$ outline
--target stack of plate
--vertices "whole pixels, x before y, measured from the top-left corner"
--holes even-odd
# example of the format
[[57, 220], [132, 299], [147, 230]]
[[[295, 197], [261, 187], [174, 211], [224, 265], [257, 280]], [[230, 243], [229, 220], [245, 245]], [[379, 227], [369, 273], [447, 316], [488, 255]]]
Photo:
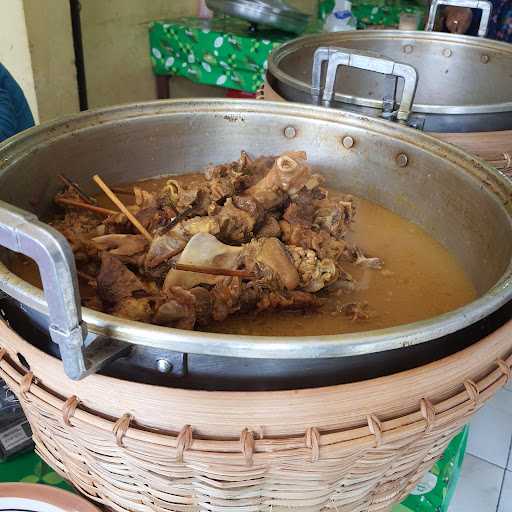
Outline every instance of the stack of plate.
[[309, 16], [288, 5], [282, 0], [207, 0], [206, 4], [212, 11], [243, 19], [254, 25], [264, 25], [288, 32], [299, 33], [304, 32], [308, 22]]

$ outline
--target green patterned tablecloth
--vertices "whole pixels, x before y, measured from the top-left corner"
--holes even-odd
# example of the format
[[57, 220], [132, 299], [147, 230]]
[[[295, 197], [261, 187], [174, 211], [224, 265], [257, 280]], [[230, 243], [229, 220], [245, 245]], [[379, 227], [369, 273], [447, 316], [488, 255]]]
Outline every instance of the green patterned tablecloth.
[[211, 20], [202, 20], [195, 18], [182, 18], [177, 20], [152, 22], [149, 29], [150, 47], [153, 70], [156, 75], [176, 75], [188, 78], [195, 82], [210, 85], [215, 85], [254, 93], [263, 81], [267, 59], [272, 50], [293, 36], [277, 31], [259, 31], [253, 34], [249, 32], [247, 23], [233, 18], [215, 18]]

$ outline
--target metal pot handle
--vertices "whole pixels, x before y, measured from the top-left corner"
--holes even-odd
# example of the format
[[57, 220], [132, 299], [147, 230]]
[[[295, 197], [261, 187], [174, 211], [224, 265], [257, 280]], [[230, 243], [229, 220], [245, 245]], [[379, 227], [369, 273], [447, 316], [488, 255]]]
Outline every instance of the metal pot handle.
[[485, 0], [432, 0], [430, 8], [429, 15], [425, 30], [428, 31], [433, 31], [436, 16], [438, 8], [441, 5], [478, 9], [482, 10], [482, 15], [478, 32], [478, 37], [483, 37], [486, 35], [491, 14], [492, 8], [492, 2]]
[[[404, 80], [404, 86], [399, 108], [396, 114], [397, 120], [401, 123], [406, 123], [411, 112], [417, 85], [418, 76], [415, 68], [411, 65], [400, 63], [379, 55], [342, 48], [332, 47], [318, 47], [314, 54], [312, 74], [312, 95], [316, 103], [320, 103], [322, 71], [323, 63], [327, 61], [327, 70], [325, 76], [325, 85], [323, 91], [322, 100], [323, 106], [329, 106], [333, 98], [337, 69], [341, 65], [375, 72], [390, 76], [399, 77]], [[393, 95], [391, 110], [394, 109], [395, 99]], [[385, 117], [391, 117], [389, 112]]]
[[[87, 326], [82, 322], [80, 301], [74, 256], [66, 239], [58, 231], [39, 221], [35, 215], [0, 200], [0, 245], [18, 253], [23, 254], [33, 259], [38, 266], [43, 285], [43, 289], [48, 308], [51, 339], [58, 344], [66, 373], [71, 379], [76, 380], [96, 371], [103, 365], [126, 350], [127, 344], [113, 341], [100, 336], [87, 336]], [[0, 289], [9, 294], [10, 287], [8, 278], [0, 281]]]

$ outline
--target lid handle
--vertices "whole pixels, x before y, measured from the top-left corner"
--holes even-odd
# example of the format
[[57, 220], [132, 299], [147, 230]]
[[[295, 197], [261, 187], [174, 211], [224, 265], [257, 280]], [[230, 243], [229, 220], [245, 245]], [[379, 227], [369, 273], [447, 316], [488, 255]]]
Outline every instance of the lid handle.
[[397, 120], [401, 123], [406, 123], [410, 115], [416, 90], [418, 77], [416, 69], [411, 65], [400, 63], [379, 55], [365, 52], [359, 52], [349, 49], [333, 47], [318, 47], [314, 54], [312, 77], [312, 97], [319, 105], [322, 92], [321, 86], [323, 65], [327, 61], [327, 69], [325, 75], [325, 84], [323, 89], [322, 102], [325, 106], [329, 106], [334, 96], [334, 90], [338, 66], [345, 66], [374, 72], [390, 76], [399, 77], [404, 80], [404, 84], [401, 101], [396, 116]]
[[[0, 245], [15, 252], [23, 254], [34, 260], [38, 266], [48, 307], [50, 337], [58, 345], [66, 374], [72, 379], [77, 380], [97, 370], [103, 365], [126, 350], [128, 345], [98, 336], [87, 337], [87, 327], [82, 321], [80, 299], [74, 258], [71, 248], [63, 235], [48, 225], [40, 222], [35, 215], [0, 200]], [[0, 289], [9, 294], [10, 284], [8, 277], [0, 281]]]
[[432, 0], [431, 3], [428, 19], [425, 30], [428, 31], [433, 31], [435, 20], [439, 6], [443, 5], [476, 9], [482, 10], [482, 14], [480, 24], [478, 31], [478, 36], [483, 37], [486, 35], [490, 19], [492, 8], [492, 2], [485, 0]]

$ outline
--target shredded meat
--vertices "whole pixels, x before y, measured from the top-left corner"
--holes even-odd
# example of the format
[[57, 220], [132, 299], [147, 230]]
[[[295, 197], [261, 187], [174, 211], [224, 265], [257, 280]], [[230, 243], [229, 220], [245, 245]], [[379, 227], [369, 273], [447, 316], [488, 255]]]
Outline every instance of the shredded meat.
[[213, 298], [209, 291], [201, 286], [197, 286], [188, 291], [195, 297], [195, 310], [196, 320], [198, 324], [202, 326], [207, 325], [211, 321], [213, 312]]
[[330, 283], [336, 280], [338, 276], [337, 268], [334, 261], [328, 258], [319, 259], [314, 250], [308, 250], [301, 247], [292, 246], [288, 246], [288, 251], [291, 256], [293, 263], [297, 270], [300, 277], [300, 285], [303, 290], [309, 292], [316, 292], [320, 290]]
[[363, 252], [360, 248], [356, 247], [352, 247], [347, 250], [348, 256], [351, 261], [357, 265], [360, 265], [379, 270], [383, 268], [384, 263], [381, 258], [375, 257], [369, 257], [365, 256]]
[[186, 240], [169, 234], [165, 234], [154, 238], [145, 257], [145, 267], [152, 269], [157, 267], [182, 251], [186, 245]]
[[313, 294], [302, 291], [280, 292], [274, 291], [270, 291], [267, 293], [263, 294], [257, 304], [258, 311], [261, 311], [271, 309], [305, 309], [319, 306], [319, 301]]
[[132, 263], [138, 265], [142, 263], [148, 243], [146, 239], [142, 235], [120, 234], [111, 234], [93, 238], [92, 241], [98, 250], [103, 251], [107, 251], [110, 255], [115, 256], [125, 263]]
[[353, 321], [362, 320], [366, 320], [369, 318], [368, 307], [368, 303], [364, 302], [363, 303], [353, 302], [355, 303], [350, 303], [342, 305], [339, 309], [341, 313], [342, 312]]
[[[252, 312], [275, 309], [301, 309], [322, 307], [330, 296], [344, 301], [336, 312], [360, 321], [368, 316], [368, 305], [350, 302], [350, 296], [363, 281], [357, 283], [343, 266], [359, 265], [381, 270], [384, 264], [379, 257], [367, 257], [362, 250], [347, 243], [345, 237], [353, 221], [356, 210], [353, 198], [349, 196], [330, 197], [328, 189], [323, 188], [323, 176], [313, 173], [304, 151], [287, 152], [281, 155], [253, 158], [243, 151], [237, 161], [205, 168], [203, 178], [192, 176], [187, 181], [172, 177], [156, 192], [150, 192], [141, 185], [133, 187], [132, 202], [126, 206], [147, 231], [143, 237], [124, 214], [103, 215], [55, 201], [62, 213], [52, 223], [69, 241], [82, 277], [97, 294], [84, 298], [84, 305], [125, 318], [183, 329], [208, 326], [210, 322], [221, 321], [238, 312]], [[57, 197], [83, 201], [73, 188], [67, 188]]]
[[338, 201], [336, 202], [327, 200], [319, 201], [319, 207], [316, 211], [314, 218], [314, 225], [319, 228], [325, 230], [337, 239], [341, 239], [345, 235], [348, 225], [352, 222], [355, 212], [352, 201]]
[[254, 222], [254, 224], [259, 224], [265, 216], [265, 211], [261, 205], [253, 198], [250, 196], [233, 196], [232, 201], [234, 206], [250, 215]]
[[264, 220], [262, 224], [258, 230], [256, 234], [256, 238], [267, 237], [267, 238], [274, 237], [279, 238], [281, 234], [281, 229], [278, 220], [274, 216], [270, 215], [266, 215]]
[[338, 240], [334, 238], [325, 230], [315, 230], [306, 228], [300, 225], [293, 225], [283, 219], [280, 223], [280, 227], [282, 231], [282, 239], [287, 245], [298, 246], [315, 251], [320, 258], [328, 258], [335, 261], [339, 260], [342, 256], [346, 247], [346, 243], [342, 240]]
[[246, 268], [253, 270], [257, 268], [259, 272], [264, 278], [277, 284], [278, 283], [288, 290], [292, 290], [298, 287], [300, 280], [299, 275], [286, 248], [278, 238], [261, 238], [251, 241], [244, 249], [244, 256]]
[[122, 318], [143, 322], [151, 322], [154, 314], [154, 300], [150, 298], [140, 298], [128, 297], [116, 304], [111, 313]]
[[255, 217], [246, 211], [235, 206], [231, 198], [228, 198], [220, 211], [215, 217], [220, 228], [220, 238], [225, 241], [230, 242], [241, 242], [249, 240], [252, 236], [252, 234], [256, 221]]
[[286, 208], [282, 218], [291, 224], [304, 226], [308, 228], [312, 227], [313, 220], [313, 216], [315, 212], [313, 205], [308, 205], [304, 206], [293, 202]]
[[138, 207], [140, 209], [157, 208], [158, 202], [156, 196], [150, 192], [140, 188], [141, 187], [133, 186], [133, 191], [135, 199], [135, 203]]
[[221, 279], [216, 283], [211, 292], [212, 302], [212, 318], [216, 321], [221, 321], [225, 319], [230, 315], [234, 313], [240, 309], [241, 281], [238, 277], [227, 277]]
[[196, 319], [196, 308], [195, 310], [196, 298], [192, 293], [179, 287], [170, 287], [167, 291], [168, 300], [159, 307], [154, 317], [155, 324], [170, 326], [183, 329], [193, 329]]
[[97, 277], [97, 287], [98, 295], [106, 306], [115, 306], [127, 298], [134, 297], [137, 292], [144, 292], [145, 288], [141, 280], [118, 259], [107, 252], [101, 253], [101, 264], [100, 271]]

